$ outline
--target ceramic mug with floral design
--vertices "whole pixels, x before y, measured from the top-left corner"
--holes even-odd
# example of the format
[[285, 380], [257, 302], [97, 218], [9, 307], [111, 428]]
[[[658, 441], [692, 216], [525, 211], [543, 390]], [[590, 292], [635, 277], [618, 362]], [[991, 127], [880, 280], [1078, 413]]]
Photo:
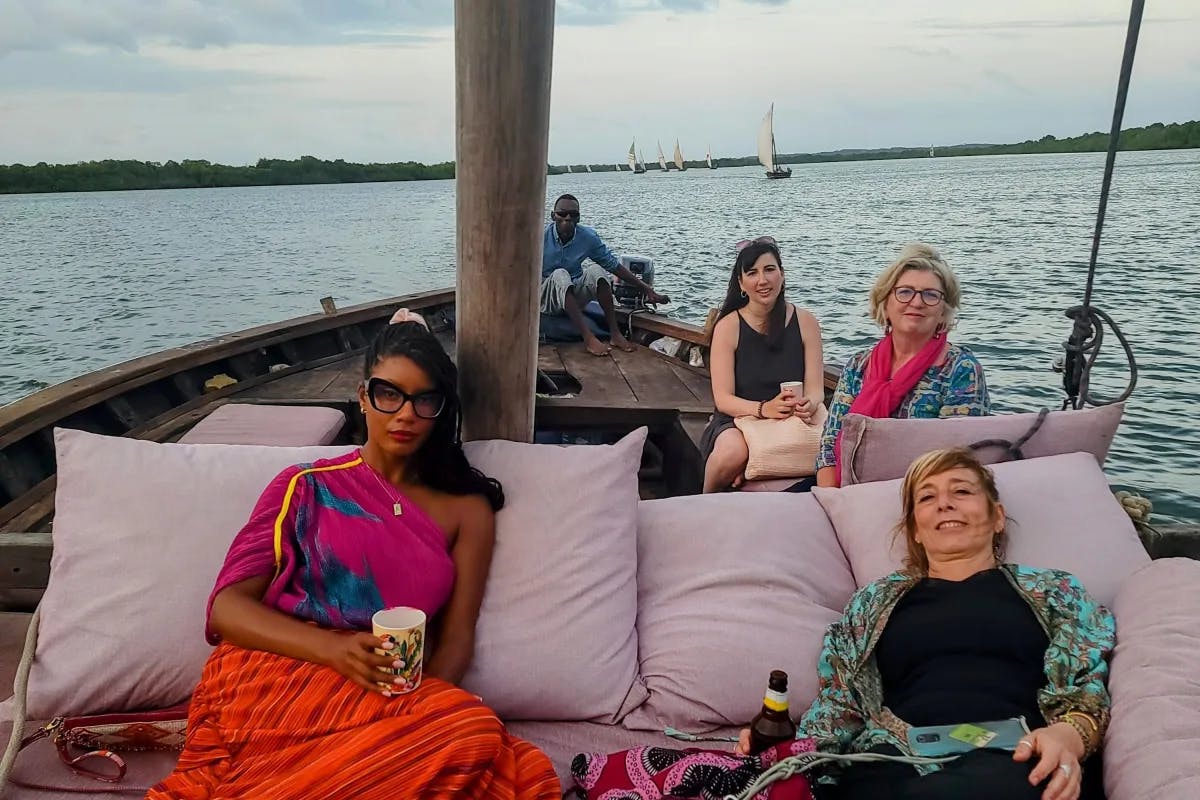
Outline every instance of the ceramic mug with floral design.
[[[381, 610], [372, 615], [373, 633], [382, 640], [390, 640], [394, 645], [391, 650], [376, 649], [376, 653], [395, 657], [402, 665], [397, 668], [380, 668], [381, 671], [393, 676], [393, 680], [379, 683], [389, 687], [393, 694], [404, 694], [416, 689], [421, 681], [427, 618], [425, 613], [419, 609], [401, 606]], [[403, 679], [402, 683], [393, 682], [396, 677]]]

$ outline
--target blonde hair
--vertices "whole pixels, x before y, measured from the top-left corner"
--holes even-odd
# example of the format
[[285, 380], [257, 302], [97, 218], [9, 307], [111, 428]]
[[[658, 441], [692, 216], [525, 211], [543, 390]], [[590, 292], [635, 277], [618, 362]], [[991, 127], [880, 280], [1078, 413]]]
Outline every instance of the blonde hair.
[[870, 308], [873, 319], [883, 328], [887, 328], [886, 303], [904, 273], [911, 269], [934, 273], [941, 283], [944, 294], [945, 314], [944, 324], [946, 329], [952, 328], [961, 300], [960, 286], [956, 275], [937, 249], [927, 244], [916, 242], [904, 246], [896, 260], [879, 274], [870, 292]]
[[[987, 497], [990, 515], [994, 517], [999, 506], [999, 497], [993, 473], [979, 461], [972, 451], [966, 448], [950, 448], [931, 451], [919, 457], [910, 465], [901, 485], [902, 517], [895, 529], [895, 536], [904, 536], [906, 541], [905, 571], [914, 576], [923, 576], [927, 574], [929, 565], [926, 551], [916, 540], [915, 497], [918, 487], [931, 477], [954, 469], [965, 468], [974, 473]], [[1003, 560], [1007, 536], [1006, 528], [993, 535], [993, 552], [998, 564]]]

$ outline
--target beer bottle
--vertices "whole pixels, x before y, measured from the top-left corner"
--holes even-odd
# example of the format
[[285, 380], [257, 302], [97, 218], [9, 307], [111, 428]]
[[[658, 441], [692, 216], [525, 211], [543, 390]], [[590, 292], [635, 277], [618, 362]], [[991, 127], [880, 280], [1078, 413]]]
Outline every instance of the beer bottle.
[[781, 670], [773, 670], [770, 674], [768, 685], [761, 710], [751, 723], [750, 732], [750, 755], [756, 755], [775, 745], [795, 738], [797, 730], [789, 715], [788, 698], [787, 673]]

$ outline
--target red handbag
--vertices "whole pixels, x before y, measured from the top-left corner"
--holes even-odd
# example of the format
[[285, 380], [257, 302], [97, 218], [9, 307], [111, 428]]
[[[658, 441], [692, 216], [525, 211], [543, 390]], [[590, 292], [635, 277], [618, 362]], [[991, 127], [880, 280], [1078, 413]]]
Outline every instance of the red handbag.
[[[55, 746], [61, 760], [73, 773], [99, 781], [116, 784], [124, 779], [128, 766], [117, 751], [182, 750], [185, 742], [188, 704], [184, 703], [170, 708], [161, 710], [56, 718], [22, 740], [21, 749], [39, 740], [50, 739]], [[63, 787], [42, 787], [21, 782], [31, 788], [53, 788], [62, 791], [90, 791]]]

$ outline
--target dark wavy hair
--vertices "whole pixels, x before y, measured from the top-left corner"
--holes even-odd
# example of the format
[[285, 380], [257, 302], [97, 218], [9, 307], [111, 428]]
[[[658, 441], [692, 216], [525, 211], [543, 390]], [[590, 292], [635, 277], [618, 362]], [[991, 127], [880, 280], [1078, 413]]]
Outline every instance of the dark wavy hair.
[[[757, 260], [763, 255], [769, 253], [774, 255], [782, 271], [782, 259], [778, 246], [769, 242], [755, 241], [743, 248], [738, 254], [730, 276], [727, 293], [718, 316], [718, 320], [746, 306], [750, 299], [743, 294], [739, 281], [742, 275], [751, 269]], [[780, 293], [768, 316], [767, 342], [769, 350], [777, 350], [782, 347], [786, 318], [787, 302], [785, 298], [786, 282], [781, 285]]]
[[363, 372], [364, 381], [369, 379], [377, 362], [392, 357], [407, 357], [426, 373], [445, 398], [445, 406], [435, 421], [431, 434], [413, 458], [413, 466], [419, 479], [428, 487], [454, 495], [483, 495], [495, 512], [504, 506], [504, 494], [501, 484], [470, 465], [463, 450], [461, 436], [461, 404], [457, 388], [457, 368], [435, 336], [418, 322], [402, 322], [385, 326], [367, 349]]

